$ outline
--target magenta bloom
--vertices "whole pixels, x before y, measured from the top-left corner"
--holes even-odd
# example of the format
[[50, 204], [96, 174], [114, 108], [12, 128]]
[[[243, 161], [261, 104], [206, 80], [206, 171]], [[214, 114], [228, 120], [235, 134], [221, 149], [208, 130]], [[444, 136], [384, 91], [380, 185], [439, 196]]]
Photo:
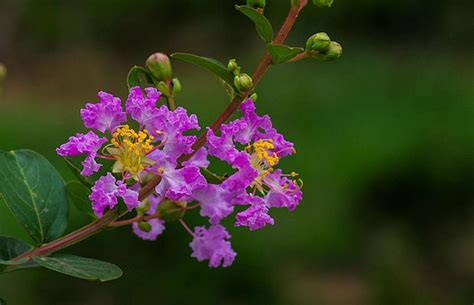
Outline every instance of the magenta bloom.
[[120, 99], [108, 93], [100, 91], [98, 95], [99, 97], [99, 103], [95, 104], [90, 103], [86, 104], [86, 108], [81, 110], [81, 117], [84, 123], [87, 128], [96, 129], [102, 132], [109, 131], [110, 133], [119, 125], [126, 121], [126, 114], [123, 112]]
[[252, 230], [257, 230], [262, 228], [268, 225], [273, 225], [274, 221], [272, 217], [267, 214], [269, 210], [265, 205], [264, 201], [260, 197], [252, 196], [244, 196], [242, 204], [252, 204], [249, 208], [241, 212], [236, 215], [236, 221], [235, 226], [245, 226]]
[[96, 172], [100, 169], [101, 165], [96, 162], [95, 159], [97, 152], [107, 140], [105, 137], [99, 138], [93, 131], [89, 131], [87, 134], [83, 134], [79, 133], [69, 138], [68, 142], [62, 145], [56, 149], [57, 154], [61, 156], [75, 156], [83, 154], [87, 154], [86, 159], [82, 163], [84, 169], [80, 172], [84, 176], [89, 176]]
[[144, 95], [142, 89], [137, 86], [131, 88], [129, 95], [126, 102], [126, 111], [133, 119], [139, 123], [141, 127], [148, 126], [151, 120], [157, 111], [156, 104], [161, 95], [161, 93], [156, 89], [152, 87], [146, 88], [145, 91], [146, 96]]
[[159, 219], [151, 219], [146, 222], [151, 226], [151, 230], [147, 232], [140, 229], [138, 223], [133, 223], [132, 227], [134, 234], [144, 240], [149, 240], [151, 241], [156, 240], [157, 237], [162, 234], [165, 229], [164, 223], [165, 223], [163, 220]]
[[127, 188], [126, 184], [121, 181], [117, 181], [110, 172], [98, 179], [92, 189], [89, 198], [92, 202], [92, 208], [94, 212], [98, 217], [102, 217], [106, 208], [112, 209], [118, 204], [118, 197], [121, 197], [129, 210], [131, 210], [139, 205], [138, 196], [138, 192]]
[[[291, 211], [295, 209], [302, 197], [300, 180], [295, 180], [298, 174], [292, 173], [286, 176], [279, 170], [275, 169], [281, 158], [295, 152], [292, 143], [285, 140], [283, 136], [272, 127], [271, 119], [268, 115], [260, 116], [255, 112], [255, 106], [252, 100], [248, 99], [241, 105], [242, 117], [227, 124], [222, 124], [219, 137], [212, 130], [208, 129], [207, 134], [207, 147], [210, 154], [230, 164], [237, 171], [222, 183], [222, 187], [234, 195], [234, 200], [238, 201], [243, 197], [249, 201], [242, 203], [251, 205], [248, 209], [237, 214], [235, 226], [246, 226], [253, 230], [259, 229], [275, 222], [268, 214], [268, 209], [285, 207]], [[244, 145], [244, 150], [239, 149], [239, 145]]]
[[231, 237], [222, 225], [212, 225], [207, 231], [205, 227], [196, 227], [194, 233], [195, 236], [190, 245], [193, 251], [191, 256], [196, 258], [199, 261], [209, 260], [209, 267], [218, 267], [222, 264], [223, 267], [229, 267], [235, 259], [236, 253], [232, 250], [230, 242], [226, 240]]
[[224, 218], [228, 216], [232, 213], [234, 208], [232, 204], [233, 196], [230, 192], [224, 189], [219, 185], [212, 184], [208, 184], [207, 186], [194, 190], [192, 195], [193, 199], [200, 203], [201, 205], [200, 215], [202, 216], [209, 217], [209, 222], [212, 224], [217, 224]]

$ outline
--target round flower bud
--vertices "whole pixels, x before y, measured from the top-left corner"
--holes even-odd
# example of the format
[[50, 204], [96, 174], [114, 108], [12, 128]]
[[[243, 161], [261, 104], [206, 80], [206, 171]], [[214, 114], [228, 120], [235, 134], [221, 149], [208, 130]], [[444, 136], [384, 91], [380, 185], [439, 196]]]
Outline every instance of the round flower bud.
[[177, 220], [183, 217], [185, 213], [186, 203], [182, 202], [174, 202], [169, 200], [165, 200], [158, 205], [157, 210], [160, 214], [160, 219], [161, 219], [168, 222]]
[[254, 102], [256, 102], [258, 97], [257, 94], [258, 93], [253, 93], [250, 97], [250, 99]]
[[264, 9], [266, 5], [266, 0], [247, 0], [247, 5], [252, 7], [255, 8], [259, 8]]
[[172, 83], [172, 95], [174, 96], [180, 93], [181, 91], [181, 84], [178, 78], [173, 78]]
[[245, 92], [251, 90], [253, 87], [253, 81], [251, 77], [247, 74], [244, 73], [234, 77], [234, 84], [238, 91], [241, 92]]
[[334, 1], [335, 0], [313, 0], [313, 4], [317, 7], [331, 7]]
[[328, 49], [325, 54], [325, 60], [335, 60], [341, 57], [343, 52], [342, 47], [339, 43], [332, 41], [330, 44]]
[[329, 47], [331, 41], [329, 36], [324, 32], [320, 32], [318, 33], [313, 35], [307, 40], [306, 47], [306, 51], [310, 51], [323, 52], [327, 51]]
[[7, 74], [7, 70], [5, 66], [1, 63], [0, 64], [0, 82], [1, 82], [6, 79]]
[[167, 80], [171, 79], [172, 71], [170, 60], [166, 54], [162, 53], [153, 53], [146, 61], [146, 66], [151, 73], [154, 78], [160, 81]]
[[139, 222], [138, 225], [139, 229], [144, 232], [150, 232], [152, 228], [152, 227], [149, 223], [145, 222], [141, 221], [143, 222]]
[[156, 86], [159, 91], [165, 95], [168, 96], [170, 95], [170, 92], [168, 86], [164, 81], [160, 81]]
[[239, 67], [235, 59], [230, 59], [228, 63], [228, 70], [234, 73], [234, 75], [239, 75], [240, 73], [240, 65]]

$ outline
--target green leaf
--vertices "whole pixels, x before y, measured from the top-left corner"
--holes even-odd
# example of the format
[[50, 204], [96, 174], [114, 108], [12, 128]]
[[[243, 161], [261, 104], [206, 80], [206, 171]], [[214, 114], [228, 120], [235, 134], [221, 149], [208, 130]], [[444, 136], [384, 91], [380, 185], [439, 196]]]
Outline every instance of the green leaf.
[[272, 62], [276, 64], [279, 64], [287, 62], [291, 59], [295, 57], [297, 55], [305, 51], [304, 50], [303, 48], [298, 48], [290, 47], [285, 45], [273, 44], [267, 44], [267, 49], [270, 54], [272, 58]]
[[260, 37], [267, 43], [272, 42], [273, 38], [273, 29], [271, 24], [265, 16], [261, 14], [255, 9], [249, 6], [241, 6], [235, 5], [236, 9], [241, 12], [249, 18], [255, 23], [256, 30]]
[[69, 157], [64, 157], [63, 159], [65, 160], [68, 167], [71, 171], [79, 180], [82, 183], [88, 187], [92, 187], [94, 183], [94, 181], [89, 177], [81, 175], [81, 169], [73, 159]]
[[7, 305], [7, 303], [4, 299], [0, 298], [0, 305]]
[[81, 257], [73, 255], [60, 254], [44, 257], [33, 257], [33, 260], [40, 265], [48, 269], [71, 276], [87, 280], [104, 282], [116, 279], [122, 276], [122, 270], [116, 265], [106, 262], [88, 258]]
[[54, 167], [42, 156], [32, 151], [25, 150], [5, 152], [0, 150], [0, 201], [3, 201], [15, 217], [21, 223], [36, 245], [40, 245], [46, 242], [54, 240], [62, 235], [67, 225], [67, 218], [69, 207], [67, 194], [64, 181]]
[[72, 202], [77, 208], [80, 211], [84, 213], [89, 215], [94, 216], [91, 206], [91, 201], [89, 200], [89, 196], [91, 192], [89, 188], [88, 188], [83, 184], [78, 181], [69, 181], [66, 185], [67, 190]]
[[221, 177], [214, 173], [210, 171], [206, 168], [200, 168], [201, 174], [206, 178], [207, 182], [214, 184], [221, 184], [224, 179], [225, 178]]
[[153, 84], [153, 80], [151, 75], [148, 70], [142, 67], [138, 66], [133, 66], [130, 70], [127, 77], [127, 81], [128, 89], [129, 89], [135, 86], [141, 86], [141, 82], [140, 75], [142, 75], [148, 83]]
[[27, 244], [22, 241], [12, 238], [8, 237], [0, 236], [0, 265], [15, 265], [23, 263], [29, 259], [25, 258], [24, 260], [11, 261], [11, 260], [28, 251], [32, 249], [33, 247]]
[[225, 66], [220, 62], [214, 59], [195, 55], [186, 53], [175, 53], [171, 55], [172, 58], [194, 64], [207, 70], [211, 72], [227, 83], [233, 87], [234, 80], [234, 76], [232, 72], [228, 70], [226, 66]]

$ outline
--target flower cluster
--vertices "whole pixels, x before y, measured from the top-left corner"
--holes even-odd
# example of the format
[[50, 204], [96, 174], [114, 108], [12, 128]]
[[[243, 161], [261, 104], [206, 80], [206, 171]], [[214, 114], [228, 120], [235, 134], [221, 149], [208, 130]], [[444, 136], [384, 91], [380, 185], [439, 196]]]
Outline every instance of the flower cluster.
[[[164, 201], [174, 202], [185, 211], [194, 207], [200, 208], [200, 216], [208, 218], [210, 227], [198, 226], [192, 231], [181, 221], [194, 238], [190, 244], [193, 257], [200, 261], [209, 260], [209, 267], [230, 266], [237, 255], [232, 249], [229, 240], [231, 236], [221, 224], [221, 220], [231, 215], [235, 209], [241, 210], [235, 216], [235, 226], [244, 226], [256, 230], [275, 223], [268, 209], [285, 207], [292, 212], [302, 198], [301, 184], [295, 173], [286, 175], [276, 168], [281, 158], [295, 152], [293, 145], [274, 129], [269, 117], [257, 115], [253, 101], [249, 99], [241, 104], [242, 117], [220, 127], [219, 136], [208, 128], [206, 145], [194, 152], [192, 148], [197, 136], [189, 134], [200, 129], [196, 115], [188, 115], [184, 108], [169, 109], [166, 105], [158, 105], [161, 93], [153, 87], [143, 89], [133, 86], [123, 108], [120, 98], [104, 92], [98, 93], [99, 103], [89, 103], [81, 111], [81, 117], [86, 128], [91, 129], [86, 133], [78, 133], [57, 149], [59, 156], [83, 156], [81, 175], [87, 176], [99, 176], [92, 187], [89, 197], [92, 203], [92, 208], [97, 217], [102, 217], [106, 210], [114, 209], [121, 201], [129, 211], [135, 210], [137, 216], [132, 224], [133, 232], [142, 239], [153, 240], [165, 230], [165, 223], [162, 211]], [[208, 154], [214, 156], [230, 165], [236, 171], [218, 184], [209, 183], [201, 172], [209, 166]], [[153, 193], [146, 198], [141, 198], [139, 190], [155, 176], [160, 176]], [[106, 170], [98, 161], [113, 162], [110, 170]], [[183, 157], [193, 153], [190, 159]], [[196, 202], [192, 207], [187, 205]]]

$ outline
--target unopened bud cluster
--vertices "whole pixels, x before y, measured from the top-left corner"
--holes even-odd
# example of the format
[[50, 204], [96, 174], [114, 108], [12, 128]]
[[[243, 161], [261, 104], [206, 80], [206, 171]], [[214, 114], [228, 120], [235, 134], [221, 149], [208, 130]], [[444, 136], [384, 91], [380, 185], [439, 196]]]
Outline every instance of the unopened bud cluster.
[[327, 33], [323, 32], [318, 33], [313, 35], [307, 40], [306, 47], [306, 53], [311, 57], [322, 60], [327, 61], [338, 59], [342, 54], [342, 46], [336, 42], [331, 40]]

